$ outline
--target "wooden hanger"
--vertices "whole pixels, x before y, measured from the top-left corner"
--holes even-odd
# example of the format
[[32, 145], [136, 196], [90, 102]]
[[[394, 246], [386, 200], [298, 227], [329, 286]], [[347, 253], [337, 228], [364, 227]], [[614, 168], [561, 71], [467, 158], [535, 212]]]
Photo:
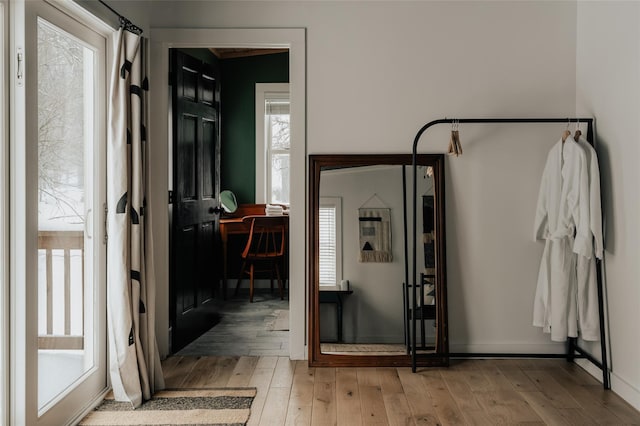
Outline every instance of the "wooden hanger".
[[564, 143], [566, 140], [571, 134], [570, 129], [569, 131], [570, 120], [568, 119], [567, 123], [567, 127], [565, 131], [563, 132], [562, 137], [562, 142]]

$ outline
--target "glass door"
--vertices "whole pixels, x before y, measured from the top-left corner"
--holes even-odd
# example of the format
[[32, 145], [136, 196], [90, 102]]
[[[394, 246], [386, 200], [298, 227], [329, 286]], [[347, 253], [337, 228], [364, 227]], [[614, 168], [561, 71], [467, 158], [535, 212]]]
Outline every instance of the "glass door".
[[105, 84], [106, 37], [90, 28], [69, 10], [62, 11], [46, 1], [27, 1], [25, 9], [26, 97], [26, 145], [27, 191], [27, 234], [37, 238], [37, 243], [27, 248], [27, 266], [34, 264], [35, 273], [27, 274], [28, 299], [27, 309], [35, 309], [35, 321], [27, 322], [26, 332], [37, 335], [37, 345], [26, 347], [26, 394], [36, 396], [35, 401], [25, 403], [27, 418], [39, 424], [66, 424], [81, 414], [107, 387], [106, 347], [104, 203], [105, 199]]
[[[8, 28], [6, 0], [0, 0], [0, 171], [0, 296], [0, 395], [9, 395], [8, 378], [9, 365], [8, 367], [9, 310], [8, 297], [9, 293], [8, 266], [8, 251], [7, 222], [8, 205], [7, 201], [8, 162], [7, 100], [8, 75], [7, 52]], [[0, 398], [0, 424], [8, 424], [8, 413], [9, 397]]]

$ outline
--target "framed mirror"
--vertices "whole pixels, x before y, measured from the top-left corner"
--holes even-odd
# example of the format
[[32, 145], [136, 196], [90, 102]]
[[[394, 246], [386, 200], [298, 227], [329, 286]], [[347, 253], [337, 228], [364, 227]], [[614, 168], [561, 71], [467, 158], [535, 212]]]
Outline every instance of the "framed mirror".
[[[418, 354], [418, 365], [446, 365], [448, 361], [444, 215], [444, 156], [440, 154], [419, 154], [416, 158], [416, 231], [413, 230], [413, 171], [411, 154], [365, 155], [311, 155], [309, 167], [310, 246], [309, 365], [314, 366], [411, 366], [410, 348], [415, 346]], [[416, 277], [412, 277], [412, 252], [415, 234], [416, 243]]]

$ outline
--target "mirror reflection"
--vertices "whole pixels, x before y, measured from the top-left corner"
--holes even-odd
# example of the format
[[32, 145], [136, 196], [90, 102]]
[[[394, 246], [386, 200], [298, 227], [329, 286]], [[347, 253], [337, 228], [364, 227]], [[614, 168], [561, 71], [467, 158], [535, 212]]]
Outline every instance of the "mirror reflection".
[[[412, 178], [411, 155], [385, 156], [381, 155], [354, 160], [353, 156], [335, 156], [335, 163], [328, 161], [318, 169], [317, 204], [317, 281], [314, 286], [317, 314], [317, 331], [313, 330], [312, 337], [320, 355], [328, 355], [377, 358], [396, 357], [407, 357], [409, 340], [412, 290], [404, 284], [409, 270], [407, 252], [411, 253], [413, 238], [405, 239], [405, 223], [410, 234], [412, 226]], [[417, 346], [423, 350], [433, 351], [437, 348], [436, 291], [436, 232], [435, 176], [432, 156], [424, 156], [417, 167], [416, 227], [418, 234], [416, 279], [411, 281], [425, 284], [417, 287], [417, 298], [419, 325]], [[345, 157], [351, 158], [345, 164], [341, 160]]]

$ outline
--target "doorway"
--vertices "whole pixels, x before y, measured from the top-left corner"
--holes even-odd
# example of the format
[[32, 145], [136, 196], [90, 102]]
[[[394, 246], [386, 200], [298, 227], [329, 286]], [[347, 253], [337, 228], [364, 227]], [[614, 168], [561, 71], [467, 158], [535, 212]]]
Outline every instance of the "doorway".
[[[233, 46], [289, 49], [290, 56], [291, 112], [291, 138], [300, 142], [291, 148], [291, 199], [292, 213], [290, 217], [290, 317], [289, 356], [293, 359], [306, 359], [306, 302], [306, 239], [305, 190], [306, 186], [305, 75], [305, 29], [199, 29], [195, 30], [167, 29], [153, 29], [151, 35], [152, 44], [151, 59], [151, 94], [156, 93], [158, 97], [151, 104], [151, 121], [164, 123], [169, 113], [168, 76], [163, 70], [168, 69], [170, 48], [204, 48]], [[156, 212], [153, 223], [153, 231], [158, 259], [168, 259], [169, 242], [167, 200], [169, 176], [168, 167], [169, 126], [158, 126], [151, 130], [151, 137], [157, 142], [155, 151], [151, 152], [152, 162], [151, 175], [154, 186], [151, 190], [151, 209]], [[162, 357], [170, 354], [168, 262], [156, 262], [156, 271], [158, 290], [157, 304], [159, 313], [157, 325], [159, 349]]]

